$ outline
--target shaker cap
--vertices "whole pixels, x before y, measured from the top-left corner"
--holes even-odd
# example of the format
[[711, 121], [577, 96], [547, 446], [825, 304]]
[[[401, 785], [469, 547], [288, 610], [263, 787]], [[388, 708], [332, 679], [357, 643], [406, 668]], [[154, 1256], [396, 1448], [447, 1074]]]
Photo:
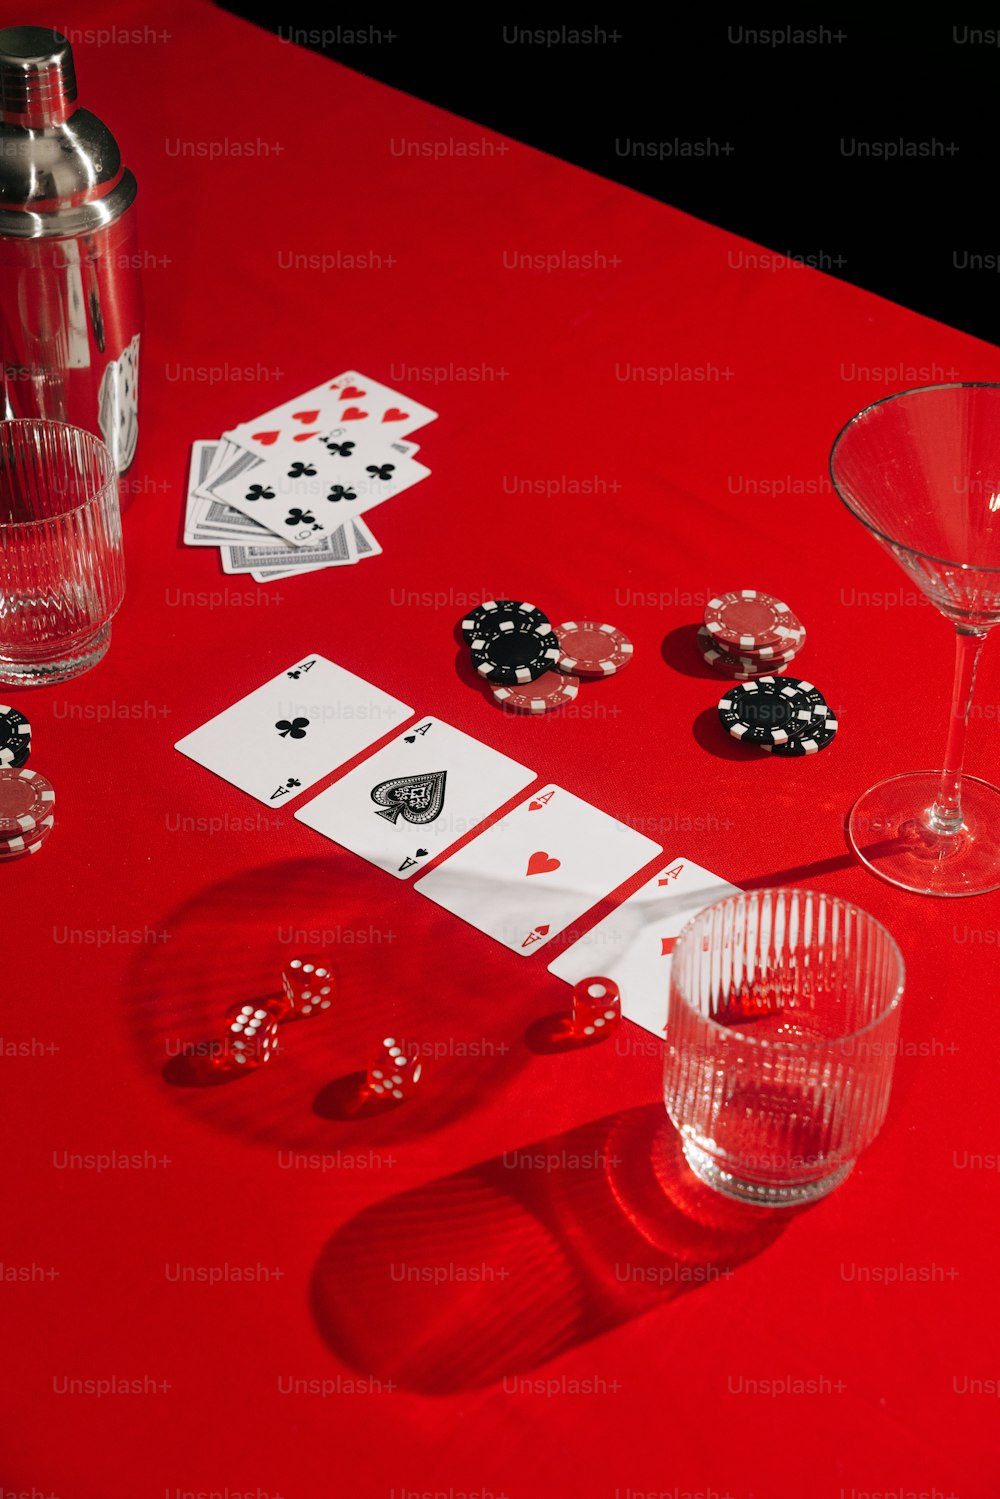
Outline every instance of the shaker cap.
[[36, 128], [62, 123], [72, 111], [77, 97], [76, 78], [71, 44], [64, 35], [52, 28], [28, 26], [0, 29], [0, 117], [7, 123]]

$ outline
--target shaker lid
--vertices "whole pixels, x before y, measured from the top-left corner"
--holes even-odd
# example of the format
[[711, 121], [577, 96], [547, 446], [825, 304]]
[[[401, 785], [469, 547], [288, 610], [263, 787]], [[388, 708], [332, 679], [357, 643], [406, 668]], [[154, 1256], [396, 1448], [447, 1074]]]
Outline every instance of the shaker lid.
[[52, 28], [22, 26], [0, 29], [0, 115], [7, 123], [36, 128], [63, 122], [72, 110], [77, 94], [72, 48], [66, 37]]
[[0, 29], [0, 239], [56, 237], [89, 233], [115, 220], [131, 205], [136, 193], [135, 177], [122, 165], [119, 149], [110, 129], [89, 111], [76, 107], [77, 89], [71, 44], [63, 34], [51, 28], [25, 26]]

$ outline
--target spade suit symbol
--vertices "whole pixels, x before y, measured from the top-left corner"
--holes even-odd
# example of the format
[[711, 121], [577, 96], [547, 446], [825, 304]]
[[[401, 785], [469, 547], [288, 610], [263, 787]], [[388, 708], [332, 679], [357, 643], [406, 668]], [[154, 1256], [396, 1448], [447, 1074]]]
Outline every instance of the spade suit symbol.
[[401, 819], [412, 824], [424, 825], [436, 819], [444, 806], [446, 770], [396, 777], [378, 784], [371, 790], [371, 798], [376, 804], [376, 814], [395, 824]]

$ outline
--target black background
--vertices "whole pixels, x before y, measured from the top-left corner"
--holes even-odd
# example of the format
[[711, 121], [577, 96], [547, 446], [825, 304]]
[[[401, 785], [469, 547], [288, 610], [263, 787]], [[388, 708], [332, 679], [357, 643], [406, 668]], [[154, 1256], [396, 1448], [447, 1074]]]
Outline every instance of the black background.
[[[1000, 119], [1000, 47], [961, 39], [974, 29], [963, 21], [806, 23], [825, 39], [772, 46], [750, 40], [756, 26], [713, 20], [639, 22], [609, 19], [584, 23], [604, 34], [601, 42], [544, 44], [510, 39], [535, 23], [475, 17], [449, 22], [426, 17], [383, 22], [318, 20], [316, 7], [260, 12], [246, 3], [226, 6], [289, 40], [304, 41], [345, 65], [782, 252], [803, 257], [820, 269], [995, 342], [1000, 340], [1000, 273], [967, 265], [967, 257], [1000, 258], [998, 123]], [[935, 155], [862, 157], [854, 142], [939, 144]], [[663, 160], [633, 152], [633, 142], [667, 144]], [[679, 154], [674, 143], [716, 143], [700, 156]], [[350, 26], [366, 31], [368, 40], [350, 41]]]

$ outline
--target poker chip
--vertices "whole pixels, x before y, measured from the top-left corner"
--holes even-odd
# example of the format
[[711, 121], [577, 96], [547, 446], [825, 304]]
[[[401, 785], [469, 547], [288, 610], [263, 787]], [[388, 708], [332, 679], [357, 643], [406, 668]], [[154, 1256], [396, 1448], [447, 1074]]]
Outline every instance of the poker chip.
[[542, 624], [549, 625], [548, 617], [532, 603], [509, 600], [491, 600], [480, 605], [461, 621], [461, 631], [468, 645], [477, 637], [489, 637], [498, 629], [511, 626], [519, 629], [524, 621], [529, 621], [529, 628]]
[[743, 743], [764, 747], [783, 746], [808, 730], [830, 713], [820, 691], [813, 684], [799, 679], [766, 676], [733, 688], [718, 703], [719, 720], [730, 735]]
[[6, 705], [0, 705], [0, 767], [10, 767], [19, 768], [25, 764], [29, 757], [30, 751], [31, 731], [29, 722], [17, 709]]
[[491, 686], [492, 696], [502, 707], [538, 714], [555, 710], [574, 700], [578, 695], [580, 683], [579, 678], [556, 671], [548, 671], [529, 685], [523, 687]]
[[48, 837], [54, 823], [54, 816], [50, 815], [42, 820], [34, 830], [28, 833], [0, 838], [0, 862], [6, 861], [37, 852]]
[[719, 672], [736, 680], [746, 680], [783, 671], [798, 654], [798, 650], [790, 649], [782, 653], [780, 659], [756, 660], [750, 656], [739, 656], [728, 653], [718, 646], [704, 625], [698, 629], [698, 648], [703, 660]]
[[816, 753], [830, 745], [836, 736], [838, 728], [838, 722], [831, 712], [824, 715], [817, 715], [803, 731], [784, 745], [765, 746], [772, 754], [781, 757], [798, 757]]
[[534, 681], [555, 665], [560, 655], [559, 640], [548, 621], [539, 611], [532, 609], [530, 614], [491, 620], [484, 632], [474, 636], [470, 643], [471, 660], [477, 672], [492, 683], [507, 686], [522, 685]]
[[632, 659], [634, 647], [632, 643], [624, 633], [611, 625], [584, 620], [567, 622], [555, 628], [562, 650], [557, 664], [560, 671], [577, 676], [597, 678], [614, 674], [624, 669]]
[[33, 830], [54, 811], [55, 792], [48, 780], [40, 774], [25, 768], [0, 767], [0, 837], [20, 836]]
[[770, 595], [750, 589], [725, 593], [709, 600], [704, 612], [705, 626], [714, 639], [732, 654], [751, 652], [757, 657], [766, 657], [774, 652], [800, 647], [805, 637], [804, 627], [789, 606]]

